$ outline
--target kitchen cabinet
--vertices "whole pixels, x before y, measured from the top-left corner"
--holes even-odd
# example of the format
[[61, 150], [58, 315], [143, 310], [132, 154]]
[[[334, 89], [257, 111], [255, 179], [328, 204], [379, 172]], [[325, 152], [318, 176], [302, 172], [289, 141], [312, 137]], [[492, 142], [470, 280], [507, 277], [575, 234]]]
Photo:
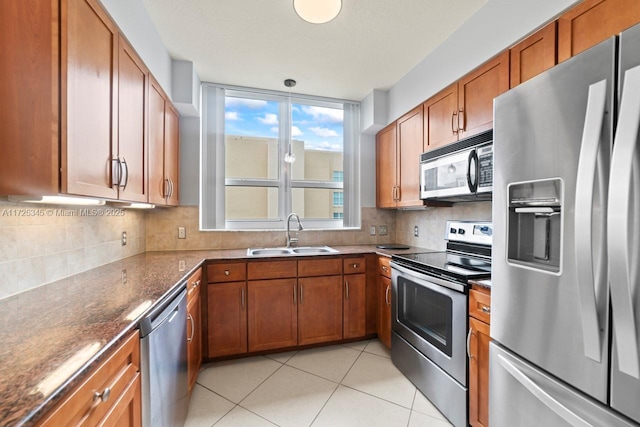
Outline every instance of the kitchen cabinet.
[[637, 0], [584, 0], [561, 16], [558, 20], [558, 63], [568, 59], [610, 37], [619, 33], [623, 30], [632, 26], [640, 21], [640, 9]]
[[424, 204], [419, 195], [419, 158], [423, 150], [424, 137], [423, 132], [423, 112], [421, 105], [399, 119], [393, 124], [380, 131], [376, 136], [377, 208], [390, 208], [420, 206]]
[[149, 88], [149, 202], [154, 204], [174, 206], [179, 205], [179, 115], [157, 82], [151, 77]]
[[556, 43], [557, 22], [554, 21], [525, 39], [521, 41], [510, 49], [510, 89], [553, 67], [557, 64]]
[[297, 280], [293, 278], [285, 278], [283, 279], [255, 280], [248, 282], [248, 349], [250, 352], [297, 346], [298, 340]]
[[247, 262], [225, 262], [223, 263], [212, 263], [207, 266], [207, 278], [208, 282], [207, 291], [207, 353], [210, 358], [246, 353], [248, 349], [247, 336], [247, 287], [246, 278]]
[[299, 296], [298, 303], [298, 345], [303, 345], [334, 341], [342, 339], [343, 322], [342, 275], [307, 277], [298, 279]]
[[379, 298], [378, 322], [377, 329], [378, 337], [389, 349], [391, 346], [391, 299], [392, 295], [391, 288], [391, 277], [390, 258], [383, 256], [378, 256], [378, 263], [379, 269], [378, 282]]
[[141, 401], [139, 335], [137, 330], [128, 335], [116, 349], [115, 349], [87, 375], [87, 378], [80, 383], [70, 392], [38, 422], [38, 426], [87, 425], [112, 425], [137, 427], [141, 425]]
[[431, 150], [456, 141], [457, 140], [458, 128], [457, 116], [458, 112], [458, 84], [456, 82], [433, 96], [423, 104], [424, 111], [425, 151]]
[[193, 390], [201, 364], [203, 355], [202, 348], [202, 315], [200, 291], [202, 280], [202, 270], [200, 268], [187, 279], [187, 350], [188, 370], [189, 394]]
[[396, 207], [396, 172], [397, 164], [396, 141], [396, 123], [394, 122], [377, 133], [376, 137], [376, 204], [378, 208], [392, 208]]
[[469, 381], [469, 424], [474, 427], [487, 427], [489, 418], [489, 354], [490, 332], [490, 291], [484, 288], [473, 285], [469, 295], [469, 329], [468, 333]]
[[366, 262], [364, 257], [344, 259], [344, 270], [343, 319], [343, 338], [356, 338], [366, 335], [366, 290]]

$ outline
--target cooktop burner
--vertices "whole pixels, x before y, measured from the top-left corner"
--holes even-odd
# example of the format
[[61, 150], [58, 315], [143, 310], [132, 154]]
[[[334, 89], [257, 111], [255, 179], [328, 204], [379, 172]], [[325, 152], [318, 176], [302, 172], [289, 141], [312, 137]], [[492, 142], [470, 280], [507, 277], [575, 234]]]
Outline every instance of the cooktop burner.
[[491, 277], [491, 264], [490, 260], [466, 255], [448, 252], [426, 252], [424, 253], [413, 253], [409, 254], [393, 255], [392, 259], [400, 264], [422, 272], [444, 278], [447, 278], [465, 282], [470, 279], [479, 279]]

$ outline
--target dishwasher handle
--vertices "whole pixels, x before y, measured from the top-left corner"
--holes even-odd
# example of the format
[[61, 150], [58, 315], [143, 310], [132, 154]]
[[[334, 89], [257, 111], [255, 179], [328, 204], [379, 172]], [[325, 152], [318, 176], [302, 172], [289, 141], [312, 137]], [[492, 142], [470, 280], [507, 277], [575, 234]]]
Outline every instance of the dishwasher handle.
[[140, 332], [141, 338], [147, 336], [154, 330], [168, 320], [172, 320], [171, 316], [177, 309], [182, 300], [186, 297], [186, 284], [182, 283], [173, 290], [154, 307], [150, 313], [141, 320], [140, 325]]

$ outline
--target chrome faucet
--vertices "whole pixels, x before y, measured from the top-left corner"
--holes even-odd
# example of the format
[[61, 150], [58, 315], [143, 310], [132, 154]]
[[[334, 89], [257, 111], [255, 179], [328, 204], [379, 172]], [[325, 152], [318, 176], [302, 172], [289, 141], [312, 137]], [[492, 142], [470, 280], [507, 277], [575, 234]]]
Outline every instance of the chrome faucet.
[[286, 233], [287, 247], [296, 246], [298, 243], [298, 237], [291, 237], [290, 224], [291, 219], [295, 217], [297, 221], [298, 227], [298, 231], [304, 230], [299, 217], [296, 213], [290, 213], [287, 218], [286, 223]]

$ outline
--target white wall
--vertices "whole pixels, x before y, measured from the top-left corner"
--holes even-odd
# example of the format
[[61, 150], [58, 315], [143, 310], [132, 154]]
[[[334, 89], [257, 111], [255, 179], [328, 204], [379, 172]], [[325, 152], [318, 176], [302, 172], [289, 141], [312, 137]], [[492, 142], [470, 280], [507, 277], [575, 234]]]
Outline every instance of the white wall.
[[472, 16], [441, 45], [425, 58], [390, 89], [388, 93], [388, 124], [481, 64], [551, 20], [580, 0], [489, 0], [481, 9]]
[[171, 81], [171, 58], [161, 39], [159, 34], [146, 9], [142, 0], [101, 0], [102, 4], [120, 28], [122, 32], [134, 48], [168, 96], [172, 98]]
[[376, 164], [375, 141], [375, 135], [362, 133], [360, 143], [361, 157], [360, 172], [361, 177], [360, 181], [361, 207], [376, 207]]

